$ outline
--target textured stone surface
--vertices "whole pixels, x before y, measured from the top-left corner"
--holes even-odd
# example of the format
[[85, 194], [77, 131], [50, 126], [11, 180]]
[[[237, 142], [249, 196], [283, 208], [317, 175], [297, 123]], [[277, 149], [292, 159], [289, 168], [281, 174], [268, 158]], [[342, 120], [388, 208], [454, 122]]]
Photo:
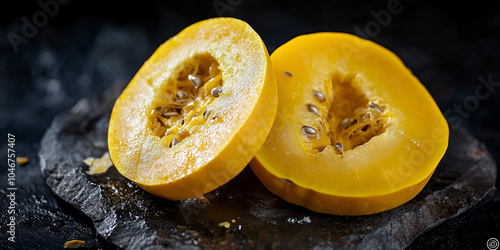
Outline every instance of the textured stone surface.
[[[66, 202], [62, 201], [54, 196], [45, 183], [45, 179], [41, 176], [37, 154], [38, 150], [38, 146], [20, 142], [16, 142], [14, 147], [19, 156], [25, 156], [29, 158], [28, 164], [16, 167], [15, 189], [15, 206], [10, 205], [10, 201], [4, 198], [12, 192], [3, 187], [0, 190], [1, 199], [0, 204], [3, 210], [0, 214], [1, 225], [0, 242], [0, 249], [6, 250], [15, 249], [61, 249], [66, 241], [78, 239], [85, 241], [85, 246], [90, 249], [95, 249], [101, 246], [107, 246], [103, 242], [99, 242], [95, 235], [96, 233], [91, 223], [87, 222], [81, 212], [70, 206]], [[6, 239], [12, 235], [7, 232], [8, 228], [5, 224], [10, 221], [10, 216], [15, 216], [15, 243]], [[0, 180], [8, 180], [7, 172], [0, 172]], [[7, 154], [0, 155], [0, 162], [7, 162]], [[7, 144], [0, 147], [0, 151], [7, 152]], [[9, 213], [8, 210], [9, 205], [11, 210], [16, 213]]]
[[266, 190], [249, 168], [227, 184], [206, 195], [209, 202], [195, 199], [183, 201], [171, 201], [150, 195], [123, 177], [112, 166], [105, 174], [87, 175], [88, 166], [82, 161], [89, 157], [100, 157], [107, 151], [106, 136], [107, 126], [112, 105], [123, 86], [116, 85], [101, 98], [80, 100], [69, 112], [61, 114], [55, 119], [43, 138], [39, 154], [42, 172], [49, 187], [61, 198], [91, 218], [98, 234], [117, 246], [131, 249], [164, 248], [235, 247], [239, 248], [256, 247], [261, 248], [316, 247], [388, 249], [406, 247], [418, 236], [449, 218], [455, 217], [495, 191], [496, 167], [489, 153], [481, 143], [461, 129], [451, 131], [449, 149], [430, 181], [421, 193], [411, 201], [393, 210], [371, 216], [349, 217], [319, 214], [283, 201]]

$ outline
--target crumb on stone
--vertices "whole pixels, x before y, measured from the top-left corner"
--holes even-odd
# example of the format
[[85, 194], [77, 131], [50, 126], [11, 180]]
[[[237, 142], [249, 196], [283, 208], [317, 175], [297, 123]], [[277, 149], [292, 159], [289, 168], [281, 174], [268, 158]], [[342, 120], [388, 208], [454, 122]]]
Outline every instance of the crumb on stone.
[[69, 248], [73, 249], [76, 248], [80, 248], [84, 246], [85, 242], [86, 241], [78, 240], [70, 240], [72, 241], [68, 241], [64, 244], [64, 248]]
[[17, 160], [18, 165], [22, 165], [26, 164], [29, 160], [29, 158], [27, 157], [16, 157], [16, 162]]
[[88, 171], [85, 172], [90, 175], [99, 174], [105, 173], [113, 164], [110, 157], [109, 152], [104, 153], [101, 158], [96, 158], [90, 157], [84, 160], [83, 162], [90, 167]]

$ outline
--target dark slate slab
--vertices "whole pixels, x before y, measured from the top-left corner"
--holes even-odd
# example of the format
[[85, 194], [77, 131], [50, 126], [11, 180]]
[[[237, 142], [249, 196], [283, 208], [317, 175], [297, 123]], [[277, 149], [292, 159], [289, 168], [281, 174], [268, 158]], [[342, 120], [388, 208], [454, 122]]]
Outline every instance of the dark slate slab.
[[70, 110], [57, 116], [43, 138], [39, 154], [42, 173], [49, 187], [61, 198], [91, 218], [99, 236], [119, 247], [130, 249], [153, 249], [164, 248], [187, 249], [222, 247], [245, 248], [311, 248], [398, 249], [406, 247], [418, 236], [446, 220], [456, 216], [481, 201], [491, 196], [495, 190], [496, 166], [483, 144], [461, 129], [451, 131], [449, 149], [430, 181], [421, 193], [411, 201], [395, 209], [375, 215], [351, 217], [320, 214], [288, 203], [270, 193], [259, 181], [248, 167], [232, 181], [207, 195], [208, 202], [195, 199], [176, 201], [162, 199], [149, 194], [123, 177], [112, 166], [105, 174], [87, 175], [88, 166], [82, 161], [89, 157], [101, 157], [107, 150], [106, 136], [111, 107], [124, 85], [117, 85], [101, 97], [92, 99], [83, 99]]
[[[85, 240], [85, 247], [89, 249], [96, 249], [101, 246], [105, 248], [104, 242], [99, 242], [92, 224], [87, 222], [82, 214], [77, 210], [53, 195], [52, 191], [48, 188], [40, 172], [38, 157], [38, 146], [16, 141], [14, 148], [18, 156], [24, 156], [29, 158], [29, 162], [23, 166], [16, 165], [15, 191], [7, 190], [7, 186], [2, 186], [0, 193], [3, 198], [0, 203], [3, 210], [0, 214], [0, 221], [2, 221], [0, 237], [0, 249], [4, 250], [25, 249], [61, 249], [68, 240]], [[6, 232], [11, 228], [5, 224], [11, 223], [10, 216], [15, 217], [14, 234]], [[6, 199], [12, 191], [15, 195], [15, 205], [10, 203], [10, 198]], [[7, 171], [0, 173], [0, 180], [8, 180]], [[0, 162], [7, 162], [7, 154], [0, 156]], [[0, 147], [0, 151], [7, 152], [7, 145]], [[7, 240], [14, 235], [13, 241]], [[16, 138], [22, 137], [21, 133]]]

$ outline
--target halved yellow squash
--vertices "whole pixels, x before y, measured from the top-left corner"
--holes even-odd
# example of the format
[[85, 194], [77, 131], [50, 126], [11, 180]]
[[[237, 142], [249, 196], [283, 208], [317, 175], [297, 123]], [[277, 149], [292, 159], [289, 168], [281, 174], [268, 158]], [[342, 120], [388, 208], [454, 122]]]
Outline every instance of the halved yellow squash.
[[278, 87], [278, 111], [273, 127], [267, 140], [250, 165], [255, 173], [269, 190], [286, 200], [318, 212], [342, 215], [363, 215], [381, 212], [398, 206], [408, 201], [420, 192], [428, 181], [447, 149], [449, 132], [447, 123], [432, 97], [419, 81], [394, 53], [372, 42], [345, 33], [317, 33], [297, 37], [278, 48], [271, 56]]
[[232, 18], [215, 18], [196, 23], [188, 27], [159, 47], [140, 69], [117, 100], [113, 108], [109, 124], [108, 143], [111, 158], [117, 169], [121, 174], [152, 194], [174, 200], [185, 199], [202, 195], [224, 184], [237, 175], [248, 163], [264, 142], [271, 128], [277, 109], [277, 97], [275, 81], [266, 47], [257, 33], [245, 22]]

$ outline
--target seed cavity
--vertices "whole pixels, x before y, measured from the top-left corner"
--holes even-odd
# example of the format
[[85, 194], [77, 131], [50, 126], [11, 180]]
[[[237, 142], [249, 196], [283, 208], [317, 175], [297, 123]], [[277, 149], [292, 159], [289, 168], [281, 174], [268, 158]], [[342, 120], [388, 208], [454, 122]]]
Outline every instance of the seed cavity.
[[179, 143], [187, 137], [204, 129], [205, 123], [210, 121], [215, 112], [212, 92], [216, 95], [220, 95], [224, 83], [218, 62], [208, 53], [202, 53], [186, 59], [180, 66], [178, 72], [172, 72], [171, 76], [161, 82], [158, 88], [155, 89], [155, 94], [148, 109], [148, 125], [153, 134], [161, 138], [163, 145], [167, 148], [172, 147]]
[[310, 126], [304, 125], [302, 129], [305, 135], [307, 135], [309, 137], [317, 137], [317, 133], [318, 134], [316, 129]]
[[221, 95], [223, 91], [221, 87], [216, 87], [211, 90], [211, 95], [214, 97], [219, 97], [220, 95], [220, 93]]
[[320, 102], [324, 102], [326, 99], [325, 95], [323, 95], [325, 94], [319, 91], [315, 90], [314, 89], [313, 94]]
[[307, 105], [307, 107], [308, 111], [313, 113], [317, 115], [320, 115], [319, 109], [314, 105], [311, 104]]
[[192, 84], [195, 89], [199, 89], [197, 88], [201, 87], [201, 79], [198, 77], [194, 75], [190, 74], [188, 75], [188, 79]]
[[291, 72], [286, 71], [284, 71], [284, 74], [290, 77], [294, 76], [290, 73]]
[[[367, 81], [354, 72], [343, 73], [339, 71], [335, 71], [325, 85], [312, 90], [312, 99], [315, 99], [310, 103], [305, 103], [308, 112], [318, 115], [318, 121], [311, 126], [303, 126], [302, 131], [307, 137], [317, 139], [315, 140], [306, 140], [305, 143], [310, 144], [310, 148], [316, 152], [321, 152], [325, 150], [324, 145], [331, 145], [337, 155], [342, 155], [348, 151], [366, 143], [374, 137], [384, 133], [391, 121], [391, 116], [390, 112], [385, 104], [376, 99], [371, 99], [360, 87], [360, 81]], [[305, 124], [311, 124], [309, 121]], [[319, 91], [323, 90], [327, 92]]]

